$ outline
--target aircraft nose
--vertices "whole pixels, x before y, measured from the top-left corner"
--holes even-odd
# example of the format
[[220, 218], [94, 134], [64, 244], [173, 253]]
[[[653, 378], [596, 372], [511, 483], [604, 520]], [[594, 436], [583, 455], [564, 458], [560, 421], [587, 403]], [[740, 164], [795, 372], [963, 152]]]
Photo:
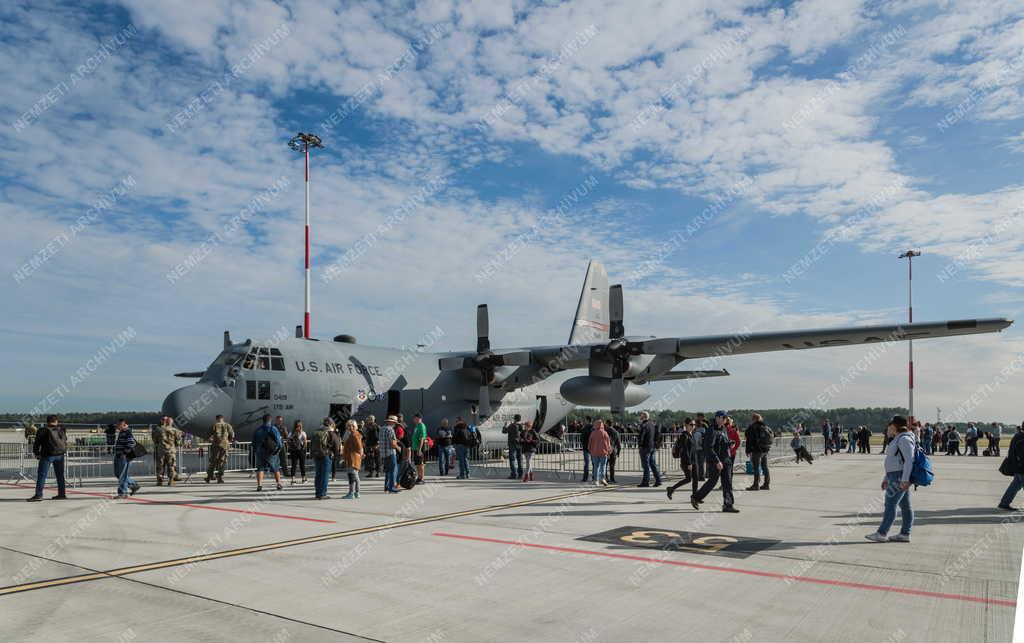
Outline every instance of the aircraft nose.
[[162, 405], [162, 414], [172, 417], [179, 428], [200, 435], [206, 435], [218, 414], [224, 415], [230, 422], [232, 406], [232, 399], [223, 389], [206, 384], [193, 384], [176, 390], [167, 396]]

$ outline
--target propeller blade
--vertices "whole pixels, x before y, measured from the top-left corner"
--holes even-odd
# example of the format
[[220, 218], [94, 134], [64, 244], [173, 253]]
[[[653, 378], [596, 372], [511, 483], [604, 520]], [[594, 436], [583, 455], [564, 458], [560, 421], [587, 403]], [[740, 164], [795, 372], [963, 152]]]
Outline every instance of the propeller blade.
[[482, 353], [486, 352], [490, 349], [489, 334], [489, 319], [488, 308], [486, 304], [482, 304], [477, 306], [477, 353]]
[[489, 390], [489, 386], [486, 384], [480, 386], [478, 397], [478, 411], [480, 416], [485, 416], [489, 417], [491, 414], [491, 410]]
[[197, 379], [202, 377], [205, 373], [205, 371], [197, 371], [193, 372], [183, 372], [174, 374], [175, 377], [188, 378], [193, 378]]
[[618, 339], [625, 335], [623, 319], [624, 312], [622, 284], [610, 286], [609, 293], [609, 314], [610, 318], [609, 339]]
[[625, 396], [626, 382], [623, 378], [611, 379], [610, 394], [610, 407], [613, 414], [621, 415], [625, 409]]

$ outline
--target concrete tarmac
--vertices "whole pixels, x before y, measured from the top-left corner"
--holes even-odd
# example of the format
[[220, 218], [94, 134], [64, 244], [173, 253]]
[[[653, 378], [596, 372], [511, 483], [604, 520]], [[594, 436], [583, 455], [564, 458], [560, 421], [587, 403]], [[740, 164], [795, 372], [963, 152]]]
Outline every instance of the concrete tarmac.
[[111, 501], [112, 482], [75, 489], [69, 500], [25, 503], [32, 489], [0, 484], [0, 632], [11, 641], [413, 641], [554, 641], [579, 642], [651, 640], [750, 641], [1012, 641], [1024, 536], [1024, 513], [1009, 514], [994, 507], [1009, 479], [997, 474], [998, 458], [936, 456], [937, 482], [912, 494], [917, 517], [911, 543], [870, 543], [862, 537], [876, 528], [881, 514], [881, 456], [840, 455], [817, 458], [813, 466], [788, 462], [773, 466], [771, 491], [743, 492], [751, 477], [736, 475], [738, 514], [719, 514], [721, 493], [713, 491], [699, 513], [690, 507], [686, 488], [669, 501], [662, 488], [636, 489], [637, 478], [620, 476], [620, 486], [605, 489], [538, 475], [532, 483], [505, 480], [506, 468], [476, 469], [480, 477], [466, 481], [429, 476], [426, 484], [394, 496], [384, 495], [382, 479], [363, 480], [360, 500], [341, 500], [348, 487], [339, 477], [327, 501], [314, 501], [311, 482], [257, 495], [247, 474], [228, 475], [228, 483], [154, 487], [149, 479], [134, 500]]

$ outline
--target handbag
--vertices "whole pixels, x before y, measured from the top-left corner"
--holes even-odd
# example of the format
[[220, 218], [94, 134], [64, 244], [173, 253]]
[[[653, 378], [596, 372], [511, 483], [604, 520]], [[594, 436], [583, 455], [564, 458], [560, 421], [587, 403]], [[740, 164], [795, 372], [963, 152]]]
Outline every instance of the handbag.
[[126, 453], [127, 459], [131, 460], [143, 457], [148, 454], [148, 451], [142, 444], [137, 442], [130, 450]]

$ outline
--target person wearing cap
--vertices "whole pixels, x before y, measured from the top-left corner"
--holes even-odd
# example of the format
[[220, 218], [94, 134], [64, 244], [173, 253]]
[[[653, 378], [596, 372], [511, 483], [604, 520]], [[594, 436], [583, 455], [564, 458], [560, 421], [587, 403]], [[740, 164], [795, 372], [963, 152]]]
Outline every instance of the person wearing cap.
[[398, 463], [397, 458], [397, 453], [399, 446], [394, 427], [398, 424], [398, 417], [394, 415], [388, 415], [384, 426], [380, 428], [379, 437], [379, 445], [381, 457], [381, 465], [384, 471], [385, 479], [385, 493], [399, 493], [396, 484]]
[[[916, 440], [907, 420], [904, 416], [894, 416], [888, 424], [887, 431], [890, 439], [884, 452], [885, 458], [883, 463], [885, 474], [881, 483], [881, 489], [885, 492], [883, 519], [876, 532], [866, 535], [867, 539], [873, 542], [910, 542], [910, 535], [914, 520], [914, 516], [910, 494], [910, 478], [913, 467], [916, 448]], [[900, 533], [892, 536], [887, 536], [889, 530], [894, 523], [897, 504], [901, 513], [901, 526]]]
[[723, 504], [722, 512], [738, 514], [739, 510], [734, 507], [734, 499], [732, 485], [732, 473], [733, 462], [730, 456], [731, 443], [726, 431], [726, 419], [727, 415], [723, 410], [715, 413], [715, 427], [705, 435], [703, 445], [708, 472], [707, 479], [697, 492], [691, 496], [691, 504], [695, 509], [700, 510], [699, 505], [715, 487], [720, 479], [722, 484]]

